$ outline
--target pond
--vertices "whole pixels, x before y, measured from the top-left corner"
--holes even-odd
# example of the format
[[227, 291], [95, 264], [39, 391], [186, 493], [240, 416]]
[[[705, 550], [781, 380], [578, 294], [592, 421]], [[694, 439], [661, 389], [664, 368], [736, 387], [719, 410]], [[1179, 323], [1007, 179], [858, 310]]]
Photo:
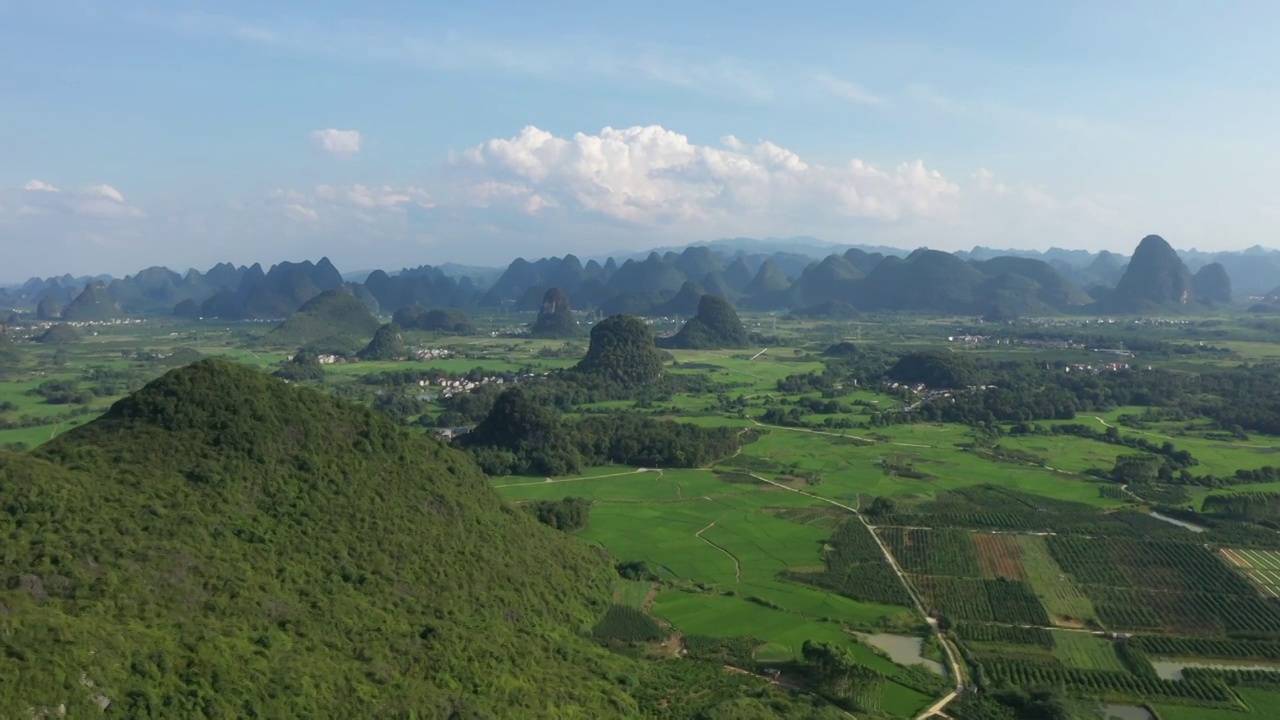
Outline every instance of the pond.
[[1235, 663], [1224, 661], [1202, 661], [1182, 659], [1152, 659], [1151, 664], [1159, 678], [1167, 680], [1183, 680], [1182, 671], [1187, 668], [1198, 668], [1232, 670], [1268, 670], [1280, 672], [1280, 665], [1271, 665], [1246, 661]]
[[1108, 720], [1154, 720], [1154, 716], [1145, 708], [1140, 706], [1110, 703], [1103, 704], [1103, 711], [1104, 717]]
[[1149, 514], [1157, 519], [1177, 525], [1193, 532], [1200, 533], [1207, 531], [1208, 528], [1152, 511]]
[[922, 637], [900, 635], [885, 633], [869, 634], [857, 633], [858, 637], [866, 643], [885, 652], [894, 663], [907, 666], [919, 664], [940, 675], [946, 674], [942, 664], [923, 657], [922, 652], [924, 641]]

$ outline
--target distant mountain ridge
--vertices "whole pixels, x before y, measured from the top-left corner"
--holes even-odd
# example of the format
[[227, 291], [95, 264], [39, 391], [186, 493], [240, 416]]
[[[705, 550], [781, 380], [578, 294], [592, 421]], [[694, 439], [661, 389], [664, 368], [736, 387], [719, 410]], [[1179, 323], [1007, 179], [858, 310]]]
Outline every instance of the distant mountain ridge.
[[1257, 248], [1231, 253], [1178, 252], [1156, 235], [1140, 242], [1132, 260], [1118, 253], [1051, 248], [1045, 251], [974, 249], [951, 253], [923, 248], [908, 252], [893, 248], [829, 244], [813, 238], [731, 239], [584, 261], [573, 254], [535, 259], [516, 258], [504, 268], [469, 268], [452, 264], [343, 274], [328, 260], [277, 263], [269, 268], [221, 263], [204, 272], [190, 270], [184, 275], [156, 266], [121, 279], [56, 277], [0, 289], [0, 305], [21, 309], [40, 320], [107, 320], [120, 317], [163, 314], [235, 320], [285, 318], [320, 293], [345, 288], [377, 314], [390, 315], [402, 309], [538, 311], [553, 288], [571, 298], [578, 309], [657, 316], [691, 316], [702, 295], [713, 295], [745, 309], [794, 312], [815, 317], [889, 311], [974, 314], [994, 317], [1079, 311], [1132, 312], [1191, 309], [1207, 303], [1222, 305], [1235, 296], [1263, 297], [1280, 285], [1280, 251]]

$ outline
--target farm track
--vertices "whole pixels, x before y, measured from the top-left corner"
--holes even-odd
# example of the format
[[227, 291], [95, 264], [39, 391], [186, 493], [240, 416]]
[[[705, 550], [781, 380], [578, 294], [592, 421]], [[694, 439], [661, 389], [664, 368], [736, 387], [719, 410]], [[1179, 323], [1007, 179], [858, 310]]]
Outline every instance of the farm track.
[[715, 526], [718, 522], [713, 520], [710, 524], [695, 533], [695, 537], [712, 546], [732, 559], [735, 567], [735, 583], [740, 583], [742, 574], [741, 567], [741, 563], [737, 556], [722, 546], [703, 536], [703, 533]]
[[582, 481], [611, 478], [650, 472], [657, 472], [657, 477], [661, 477], [663, 473], [663, 469], [645, 468], [638, 468], [634, 470], [603, 475], [586, 477], [575, 477], [555, 479], [549, 478], [539, 481], [493, 485], [494, 488], [516, 487], [536, 485], [542, 485], [550, 483], [558, 483]]
[[877, 444], [887, 444], [896, 446], [907, 447], [932, 449], [936, 446], [910, 443], [894, 442], [885, 443], [873, 439], [849, 434], [845, 434], [814, 430], [806, 428], [795, 428], [765, 424], [753, 419], [752, 421], [756, 426], [787, 431], [803, 432], [808, 433], [855, 440], [860, 441]]
[[911, 583], [888, 547], [877, 534], [874, 528], [860, 512], [858, 508], [841, 503], [837, 501], [791, 487], [753, 473], [747, 473], [752, 477], [758, 480], [838, 507], [852, 513], [860, 521], [876, 543], [885, 559], [906, 590], [915, 608], [937, 635], [948, 660], [948, 670], [956, 688], [917, 716], [917, 720], [931, 717], [942, 716], [942, 712], [949, 703], [955, 699], [964, 685], [964, 677], [956, 652], [937, 623], [926, 611], [918, 593]]

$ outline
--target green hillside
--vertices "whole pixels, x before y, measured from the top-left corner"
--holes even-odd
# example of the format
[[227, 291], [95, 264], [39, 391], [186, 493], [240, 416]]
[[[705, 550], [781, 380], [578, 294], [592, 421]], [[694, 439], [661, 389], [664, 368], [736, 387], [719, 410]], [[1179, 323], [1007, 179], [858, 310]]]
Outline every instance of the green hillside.
[[315, 346], [322, 350], [358, 350], [366, 343], [365, 338], [371, 337], [381, 326], [365, 304], [346, 289], [323, 292], [307, 302], [266, 336], [265, 343], [282, 346]]
[[530, 334], [534, 337], [543, 338], [566, 338], [577, 337], [583, 334], [572, 314], [568, 296], [559, 288], [551, 288], [544, 295], [537, 318], [530, 330]]
[[600, 554], [503, 505], [470, 460], [432, 440], [409, 435], [378, 414], [225, 362], [206, 361], [171, 372], [113, 407], [105, 417], [64, 435], [34, 454], [0, 457], [0, 492], [6, 512], [0, 515], [9, 581], [1, 595], [4, 653], [0, 660], [0, 716], [27, 717], [29, 708], [54, 708], [65, 702], [72, 718], [93, 710], [93, 694], [110, 699], [113, 712], [130, 717], [605, 717], [637, 714], [632, 702], [604, 672], [623, 661], [577, 636], [606, 610], [612, 572]]
[[380, 327], [369, 342], [357, 355], [359, 359], [367, 361], [383, 361], [404, 359], [408, 354], [408, 350], [405, 344], [402, 330], [398, 324], [393, 322]]
[[665, 347], [687, 349], [745, 348], [750, 342], [749, 336], [732, 305], [723, 299], [712, 295], [703, 295], [699, 302], [696, 316], [688, 321], [677, 334], [661, 344]]
[[99, 281], [88, 284], [84, 289], [62, 312], [62, 319], [69, 321], [106, 321], [121, 317], [121, 310], [109, 296], [105, 284]]

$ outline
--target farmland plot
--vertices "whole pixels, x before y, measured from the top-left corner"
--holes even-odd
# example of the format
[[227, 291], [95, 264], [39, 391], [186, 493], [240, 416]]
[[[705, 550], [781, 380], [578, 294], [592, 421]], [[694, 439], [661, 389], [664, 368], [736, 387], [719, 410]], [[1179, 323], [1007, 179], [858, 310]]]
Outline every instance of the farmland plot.
[[1280, 597], [1280, 552], [1263, 550], [1237, 549], [1224, 549], [1219, 552], [1223, 558], [1255, 584], [1265, 596], [1273, 598]]
[[1022, 564], [1022, 554], [1018, 536], [1008, 535], [985, 534], [975, 534], [971, 537], [978, 553], [978, 562], [983, 578], [1003, 578], [1023, 581], [1027, 576]]

